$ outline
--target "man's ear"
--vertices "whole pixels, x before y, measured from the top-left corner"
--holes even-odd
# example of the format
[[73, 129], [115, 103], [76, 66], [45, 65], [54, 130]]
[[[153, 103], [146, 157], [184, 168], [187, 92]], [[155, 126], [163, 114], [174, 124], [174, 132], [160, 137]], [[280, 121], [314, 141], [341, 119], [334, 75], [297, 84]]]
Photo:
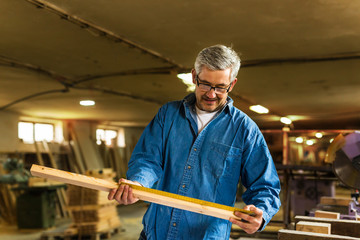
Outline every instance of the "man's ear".
[[231, 86], [229, 90], [229, 92], [231, 92], [237, 81], [237, 78], [235, 78], [231, 84]]
[[195, 69], [192, 69], [191, 74], [192, 72], [192, 78], [193, 84], [197, 85], [196, 84], [196, 77], [197, 73], [196, 73]]

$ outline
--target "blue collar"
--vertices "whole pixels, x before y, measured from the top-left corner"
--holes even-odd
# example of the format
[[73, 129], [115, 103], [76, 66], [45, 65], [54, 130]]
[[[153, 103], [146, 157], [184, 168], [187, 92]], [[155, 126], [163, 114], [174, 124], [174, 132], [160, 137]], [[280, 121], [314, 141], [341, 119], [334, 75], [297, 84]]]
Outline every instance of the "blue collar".
[[[183, 104], [186, 108], [187, 107], [192, 110], [195, 108], [196, 98], [195, 93], [189, 93], [183, 100]], [[231, 115], [232, 115], [230, 109], [232, 106], [233, 108], [233, 100], [228, 95], [227, 97], [227, 101], [224, 107], [220, 111], [221, 113], [224, 109], [225, 110]]]

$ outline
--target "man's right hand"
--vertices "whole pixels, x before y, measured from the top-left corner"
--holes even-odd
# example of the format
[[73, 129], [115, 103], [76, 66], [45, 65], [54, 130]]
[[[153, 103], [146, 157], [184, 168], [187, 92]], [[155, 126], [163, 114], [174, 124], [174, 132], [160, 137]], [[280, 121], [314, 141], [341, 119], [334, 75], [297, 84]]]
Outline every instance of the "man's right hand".
[[132, 204], [138, 201], [139, 199], [133, 196], [132, 189], [129, 185], [121, 184], [121, 182], [124, 182], [140, 186], [142, 185], [140, 183], [131, 181], [121, 178], [119, 181], [119, 186], [117, 189], [113, 189], [109, 192], [108, 197], [109, 200], [114, 200], [114, 199], [119, 203], [125, 205]]

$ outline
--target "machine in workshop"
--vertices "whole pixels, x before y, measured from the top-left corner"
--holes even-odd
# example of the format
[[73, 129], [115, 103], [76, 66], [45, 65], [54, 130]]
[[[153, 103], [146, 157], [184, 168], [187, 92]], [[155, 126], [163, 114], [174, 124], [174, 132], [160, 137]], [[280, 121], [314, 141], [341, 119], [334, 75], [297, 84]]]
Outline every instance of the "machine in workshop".
[[55, 208], [56, 196], [56, 190], [61, 187], [66, 187], [63, 185], [29, 186], [29, 180], [31, 176], [30, 172], [24, 168], [23, 161], [18, 158], [15, 157], [9, 158], [4, 162], [3, 167], [7, 174], [0, 175], [0, 183], [5, 184], [9, 184], [13, 187], [10, 189], [16, 193], [16, 206], [17, 224], [19, 229], [38, 228], [48, 228], [54, 226], [56, 214]]
[[18, 158], [8, 158], [3, 165], [3, 169], [8, 173], [0, 176], [0, 183], [9, 184], [14, 184], [27, 185], [30, 176], [31, 176], [29, 171], [25, 169], [22, 161], [17, 159]]
[[348, 187], [352, 189], [351, 200], [347, 201], [342, 201], [342, 204], [337, 204], [334, 200], [334, 204], [321, 205], [317, 206], [324, 210], [339, 212], [340, 214], [340, 218], [343, 219], [355, 220], [359, 220], [360, 216], [360, 205], [358, 201], [359, 197], [360, 181], [360, 132], [354, 132], [344, 136], [341, 134], [336, 137], [329, 147], [327, 153], [325, 161], [328, 163], [332, 163], [333, 171], [341, 183]]

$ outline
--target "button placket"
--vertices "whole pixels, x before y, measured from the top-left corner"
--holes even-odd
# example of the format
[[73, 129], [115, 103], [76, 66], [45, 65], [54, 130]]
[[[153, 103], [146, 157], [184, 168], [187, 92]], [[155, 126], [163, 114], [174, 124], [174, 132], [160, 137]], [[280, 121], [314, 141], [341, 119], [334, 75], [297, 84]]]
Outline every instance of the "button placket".
[[[178, 194], [185, 196], [187, 196], [187, 192], [191, 183], [192, 174], [194, 169], [193, 168], [193, 167], [198, 160], [198, 156], [204, 136], [204, 134], [201, 134], [203, 135], [197, 137], [192, 147], [193, 151], [192, 150], [190, 154], [187, 163], [184, 168], [183, 171], [183, 177], [179, 187]], [[174, 237], [174, 240], [175, 239], [177, 235], [177, 231], [179, 230], [179, 224], [181, 213], [183, 210], [178, 209], [174, 209], [173, 214], [170, 221], [170, 227], [168, 235], [168, 237]]]

